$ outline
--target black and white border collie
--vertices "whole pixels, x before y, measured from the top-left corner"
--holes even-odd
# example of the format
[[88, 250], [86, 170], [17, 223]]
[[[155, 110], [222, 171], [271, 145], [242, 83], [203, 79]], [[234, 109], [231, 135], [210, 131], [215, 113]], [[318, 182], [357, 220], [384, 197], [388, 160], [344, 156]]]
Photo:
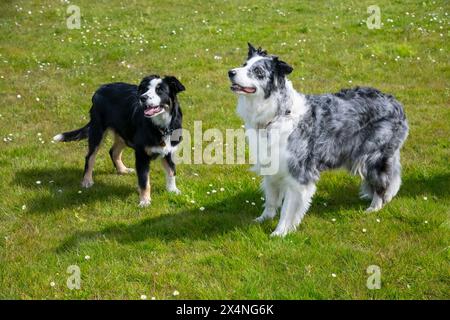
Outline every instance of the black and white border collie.
[[133, 148], [135, 153], [135, 162], [138, 180], [141, 207], [147, 206], [151, 203], [149, 172], [149, 162], [161, 156], [166, 173], [166, 187], [169, 192], [180, 193], [175, 182], [176, 169], [172, 157], [173, 152], [181, 140], [182, 116], [181, 109], [176, 95], [186, 89], [177, 78], [170, 76], [162, 78], [156, 75], [151, 75], [144, 78], [138, 86], [125, 83], [113, 83], [104, 85], [97, 90], [93, 96], [89, 123], [80, 129], [56, 135], [53, 140], [59, 142], [75, 141], [88, 138], [88, 152], [86, 157], [82, 186], [89, 189], [93, 184], [93, 171], [96, 155], [107, 130], [113, 131], [115, 139], [109, 154], [116, 169], [119, 174], [125, 174], [135, 171], [126, 167], [121, 160], [122, 151], [127, 146]]
[[385, 94], [373, 88], [361, 87], [346, 89], [334, 94], [306, 95], [296, 92], [287, 77], [294, 69], [286, 63], [249, 44], [248, 58], [244, 65], [229, 71], [232, 91], [238, 94], [237, 112], [243, 118], [247, 129], [266, 129], [269, 140], [273, 130], [277, 130], [279, 153], [279, 169], [275, 175], [265, 175], [262, 184], [265, 194], [265, 208], [262, 214], [256, 221], [261, 222], [275, 217], [278, 208], [282, 206], [280, 220], [272, 236], [284, 236], [297, 228], [308, 209], [316, 189], [316, 183], [322, 170], [344, 167], [363, 178], [361, 196], [372, 200], [367, 212], [379, 210], [397, 194], [401, 184], [400, 150], [408, 134], [408, 126], [402, 106], [393, 96]]

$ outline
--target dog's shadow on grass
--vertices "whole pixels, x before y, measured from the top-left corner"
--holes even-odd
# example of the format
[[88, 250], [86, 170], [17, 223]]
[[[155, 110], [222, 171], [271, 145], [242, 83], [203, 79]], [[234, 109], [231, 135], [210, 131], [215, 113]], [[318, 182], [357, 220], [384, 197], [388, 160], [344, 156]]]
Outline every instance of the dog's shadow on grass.
[[[173, 213], [167, 213], [156, 216], [144, 218], [140, 217], [138, 222], [129, 224], [123, 223], [112, 223], [108, 226], [100, 230], [75, 232], [56, 248], [57, 253], [65, 252], [77, 247], [81, 244], [86, 242], [110, 240], [116, 241], [122, 244], [133, 244], [145, 241], [149, 239], [154, 239], [159, 241], [194, 240], [205, 240], [209, 238], [219, 236], [237, 230], [245, 232], [254, 222], [251, 221], [260, 213], [258, 208], [246, 204], [245, 200], [255, 196], [253, 192], [243, 192], [228, 198], [227, 196], [226, 200], [217, 201], [205, 206], [201, 211], [199, 207], [185, 209], [181, 208]], [[151, 212], [151, 206], [144, 211]], [[270, 226], [263, 226], [264, 230]]]
[[[321, 195], [316, 195], [313, 199], [311, 208], [308, 213], [310, 215], [315, 215], [324, 217], [331, 216], [342, 210], [365, 210], [370, 204], [370, 200], [363, 200], [359, 198], [360, 183], [359, 179], [352, 177], [350, 183], [344, 176], [342, 180], [333, 185], [327, 180], [323, 180], [319, 183], [318, 190], [321, 190]], [[444, 172], [443, 173], [431, 175], [427, 177], [424, 176], [406, 175], [402, 177], [402, 184], [399, 192], [393, 200], [404, 198], [418, 198], [426, 195], [439, 198], [446, 198], [450, 196], [450, 173]]]
[[[261, 195], [250, 189], [246, 191], [232, 194], [227, 199], [215, 201], [211, 199], [210, 203], [205, 205], [205, 210], [201, 211], [198, 206], [184, 205], [176, 209], [174, 213], [164, 214], [141, 219], [136, 223], [127, 224], [121, 223], [114, 223], [100, 230], [78, 232], [72, 235], [62, 244], [58, 247], [57, 251], [69, 250], [81, 243], [105, 239], [112, 239], [124, 244], [144, 241], [151, 238], [166, 241], [170, 241], [182, 239], [204, 239], [229, 232], [238, 229], [248, 229], [252, 224], [252, 219], [261, 214], [262, 208], [248, 205], [245, 201], [259, 198]], [[87, 203], [108, 201], [112, 198], [124, 198], [135, 192], [133, 187], [97, 183], [95, 190], [91, 190], [81, 198], [78, 194], [80, 175], [80, 170], [71, 168], [64, 169], [30, 169], [18, 171], [13, 183], [34, 190], [38, 188], [47, 188], [50, 194], [31, 200], [27, 209], [32, 213], [49, 213], [65, 208], [76, 207]], [[309, 214], [325, 216], [341, 209], [364, 209], [368, 204], [358, 198], [359, 185], [352, 182], [344, 181], [332, 186], [325, 182], [319, 187], [326, 191], [326, 195], [315, 198]], [[406, 175], [398, 197], [416, 197], [426, 194], [439, 197], [447, 197], [450, 193], [450, 173], [437, 174], [426, 178]], [[268, 233], [273, 229], [273, 223], [266, 223], [261, 226]], [[62, 193], [58, 194], [59, 186], [66, 186]], [[322, 206], [323, 202], [328, 202], [327, 207]], [[151, 208], [146, 209], [151, 215]], [[42, 184], [36, 184], [40, 179]]]
[[435, 174], [428, 177], [413, 176], [407, 175], [403, 177], [403, 181], [398, 195], [400, 197], [416, 197], [424, 195], [428, 195], [435, 196], [439, 198], [444, 198], [450, 196], [450, 172], [443, 172], [445, 173]]
[[[118, 184], [105, 184], [97, 181], [93, 188], [87, 190], [81, 187], [81, 183], [82, 170], [74, 168], [57, 168], [49, 169], [38, 168], [34, 169], [26, 169], [17, 171], [13, 180], [13, 184], [32, 191], [42, 191], [41, 195], [30, 200], [27, 204], [27, 209], [30, 214], [48, 214], [66, 208], [73, 208], [78, 206], [95, 202], [110, 200], [112, 198], [125, 198], [132, 193], [136, 193], [136, 188]], [[113, 175], [115, 173], [105, 172], [98, 170], [95, 175], [109, 174]]]
[[[133, 193], [133, 204], [140, 215], [135, 216], [138, 222], [129, 224], [111, 222], [107, 227], [99, 230], [75, 232], [58, 247], [56, 251], [64, 251], [74, 247], [83, 242], [100, 241], [105, 238], [115, 240], [121, 243], [131, 243], [144, 241], [152, 238], [167, 241], [171, 241], [179, 239], [204, 239], [217, 235], [223, 234], [236, 229], [248, 228], [252, 224], [252, 219], [261, 213], [262, 209], [247, 203], [248, 200], [255, 201], [262, 195], [252, 190], [231, 194], [224, 200], [214, 201], [212, 197], [207, 204], [202, 204], [205, 210], [200, 210], [200, 205], [194, 205], [190, 203], [179, 205], [173, 213], [154, 215], [152, 206], [144, 209], [137, 209], [137, 195], [136, 188], [127, 184], [122, 186], [97, 182], [92, 189], [86, 191], [80, 187], [80, 176], [82, 172], [76, 168], [42, 169], [37, 168], [17, 171], [13, 183], [31, 191], [42, 190], [43, 194], [30, 200], [27, 204], [27, 211], [31, 214], [48, 214], [64, 209], [69, 209], [98, 202], [108, 202], [112, 199], [124, 199]], [[109, 172], [96, 171], [97, 175], [109, 174]], [[78, 194], [78, 190], [82, 190], [82, 195]]]

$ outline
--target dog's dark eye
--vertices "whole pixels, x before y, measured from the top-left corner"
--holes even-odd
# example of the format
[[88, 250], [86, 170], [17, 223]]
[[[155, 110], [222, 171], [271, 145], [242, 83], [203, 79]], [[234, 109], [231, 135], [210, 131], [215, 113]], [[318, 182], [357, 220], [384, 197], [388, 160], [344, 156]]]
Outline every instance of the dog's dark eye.
[[257, 66], [254, 70], [255, 75], [260, 78], [264, 77], [264, 73], [262, 69], [258, 67]]
[[161, 86], [159, 84], [156, 88], [156, 92], [161, 92], [162, 90]]
[[247, 63], [245, 63], [244, 62], [243, 67], [246, 67], [247, 65]]

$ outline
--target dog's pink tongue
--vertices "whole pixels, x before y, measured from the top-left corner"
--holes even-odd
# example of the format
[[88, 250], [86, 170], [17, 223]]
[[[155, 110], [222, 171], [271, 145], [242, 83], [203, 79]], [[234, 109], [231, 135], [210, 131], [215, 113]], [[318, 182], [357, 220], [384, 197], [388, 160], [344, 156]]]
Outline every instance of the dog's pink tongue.
[[151, 116], [159, 112], [160, 111], [160, 107], [154, 107], [152, 108], [148, 108], [144, 111], [145, 115], [150, 116]]

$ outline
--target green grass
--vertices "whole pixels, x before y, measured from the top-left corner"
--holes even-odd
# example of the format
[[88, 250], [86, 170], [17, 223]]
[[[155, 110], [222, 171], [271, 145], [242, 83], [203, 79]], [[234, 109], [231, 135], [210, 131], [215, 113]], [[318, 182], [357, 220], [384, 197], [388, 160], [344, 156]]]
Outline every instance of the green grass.
[[[60, 1], [9, 1], [0, 3], [0, 299], [139, 299], [142, 294], [159, 299], [248, 299], [449, 299], [450, 160], [449, 1], [374, 1], [381, 8], [383, 27], [377, 31], [366, 28], [367, 8], [373, 1], [216, 1], [73, 1], [81, 8], [82, 30], [68, 30], [65, 21], [67, 4]], [[282, 239], [268, 237], [278, 221], [257, 225], [251, 221], [263, 211], [258, 179], [250, 173], [247, 165], [180, 165], [178, 171], [181, 196], [169, 195], [164, 190], [164, 177], [159, 163], [154, 163], [152, 172], [153, 204], [147, 209], [138, 209], [135, 176], [116, 176], [107, 154], [109, 139], [99, 155], [94, 176], [96, 183], [93, 188], [79, 194], [86, 143], [51, 144], [51, 136], [63, 130], [78, 128], [86, 122], [92, 94], [100, 84], [113, 81], [137, 82], [147, 73], [175, 74], [188, 88], [180, 97], [185, 116], [184, 128], [192, 129], [194, 121], [202, 119], [204, 128], [239, 128], [242, 122], [235, 114], [236, 99], [228, 89], [227, 70], [245, 60], [247, 41], [260, 45], [292, 64], [295, 69], [290, 78], [298, 90], [307, 93], [329, 92], [355, 85], [369, 85], [394, 94], [404, 104], [410, 126], [410, 135], [402, 151], [403, 185], [398, 196], [376, 215], [363, 213], [368, 204], [358, 198], [358, 179], [340, 171], [323, 174], [313, 205], [297, 232]], [[80, 290], [68, 290], [66, 268], [71, 265], [79, 265], [83, 282]], [[379, 291], [366, 288], [368, 265], [381, 266], [382, 287]], [[133, 165], [132, 151], [127, 150], [124, 163]], [[207, 191], [221, 188], [226, 190], [208, 196]], [[4, 142], [10, 133], [12, 141]]]

